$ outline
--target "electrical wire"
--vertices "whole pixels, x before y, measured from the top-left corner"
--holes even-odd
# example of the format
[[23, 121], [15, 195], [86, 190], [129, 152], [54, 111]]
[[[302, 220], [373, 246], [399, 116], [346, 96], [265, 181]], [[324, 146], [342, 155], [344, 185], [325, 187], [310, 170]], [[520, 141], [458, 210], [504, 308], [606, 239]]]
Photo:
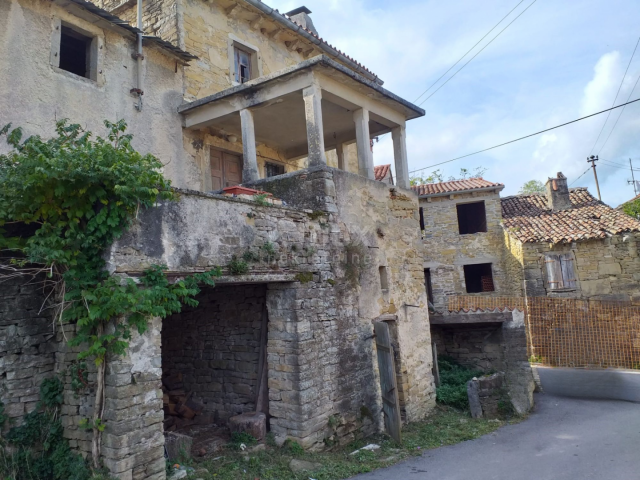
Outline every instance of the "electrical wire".
[[590, 167], [588, 167], [587, 170], [586, 170], [569, 185], [570, 186], [574, 184], [582, 177], [592, 168]]
[[625, 167], [615, 165], [608, 163], [604, 163], [601, 165], [605, 166], [629, 171], [630, 170], [640, 172], [640, 169], [631, 169], [629, 166]]
[[408, 172], [413, 173], [431, 168], [481, 153], [525, 139], [568, 125], [593, 117], [624, 106], [630, 104], [640, 101], [640, 97], [632, 101], [604, 110], [555, 126], [503, 143], [468, 154], [441, 162], [425, 167]]
[[[619, 94], [634, 56], [638, 46], [640, 43], [640, 36], [633, 51], [633, 52], [626, 69], [621, 81], [615, 97], [612, 103], [612, 107], [614, 106]], [[598, 135], [591, 150], [590, 151], [588, 157], [592, 154], [594, 149], [597, 144], [599, 139], [602, 134], [610, 116], [610, 112], [606, 118]]]
[[[603, 150], [617, 125], [624, 111], [624, 107], [623, 107], [612, 128], [604, 143], [601, 147], [598, 152], [598, 156], [602, 150]], [[630, 93], [627, 100], [629, 100], [633, 93], [640, 80], [640, 76], [639, 76], [635, 83], [633, 88]]]
[[424, 95], [435, 85], [462, 60], [496, 28], [497, 28], [499, 24], [503, 22], [516, 8], [522, 4], [526, 0], [522, 0], [511, 10], [490, 30], [461, 57], [445, 72], [412, 102], [415, 103]]
[[470, 59], [432, 93], [421, 102], [418, 106], [422, 105], [434, 95], [452, 79], [465, 67], [474, 59], [488, 46], [496, 39], [512, 24], [532, 6], [537, 0], [532, 0], [534, 1], [530, 4], [519, 14], [504, 28], [494, 37], [485, 45]]

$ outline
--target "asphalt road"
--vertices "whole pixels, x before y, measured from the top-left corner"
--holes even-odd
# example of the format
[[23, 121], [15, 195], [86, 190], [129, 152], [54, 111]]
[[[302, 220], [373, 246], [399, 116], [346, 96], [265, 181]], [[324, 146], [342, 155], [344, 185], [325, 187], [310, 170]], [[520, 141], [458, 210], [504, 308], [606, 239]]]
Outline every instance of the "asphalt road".
[[509, 425], [478, 439], [447, 447], [426, 451], [423, 456], [414, 458], [389, 468], [353, 477], [362, 480], [524, 480], [563, 480], [567, 479], [640, 480], [640, 404], [614, 400], [592, 400], [551, 396], [547, 394], [538, 394], [534, 411], [527, 420], [515, 425]]

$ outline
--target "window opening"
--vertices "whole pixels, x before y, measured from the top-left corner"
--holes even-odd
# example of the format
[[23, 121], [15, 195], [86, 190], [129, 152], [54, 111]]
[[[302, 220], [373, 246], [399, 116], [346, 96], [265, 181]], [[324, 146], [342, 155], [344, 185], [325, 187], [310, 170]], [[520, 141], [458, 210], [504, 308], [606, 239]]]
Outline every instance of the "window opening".
[[425, 286], [427, 295], [428, 296], [428, 300], [432, 305], [434, 304], [433, 293], [430, 269], [424, 269]]
[[388, 281], [387, 268], [384, 266], [379, 266], [379, 271], [381, 287], [382, 290], [385, 291], [389, 289]]
[[251, 56], [252, 54], [237, 47], [234, 47], [235, 63], [235, 78], [236, 82], [240, 83], [244, 83], [252, 79]]
[[285, 169], [284, 165], [280, 164], [270, 163], [265, 163], [265, 174], [267, 178], [279, 175], [281, 175], [285, 173]]
[[82, 77], [90, 78], [90, 55], [92, 38], [81, 34], [66, 26], [61, 26], [60, 55], [59, 68]]
[[461, 234], [472, 234], [480, 232], [486, 232], [487, 230], [485, 205], [483, 201], [471, 203], [461, 204], [456, 205], [458, 218], [459, 232]]
[[483, 264], [463, 265], [467, 293], [472, 293], [491, 292], [495, 290], [492, 275], [492, 263]]

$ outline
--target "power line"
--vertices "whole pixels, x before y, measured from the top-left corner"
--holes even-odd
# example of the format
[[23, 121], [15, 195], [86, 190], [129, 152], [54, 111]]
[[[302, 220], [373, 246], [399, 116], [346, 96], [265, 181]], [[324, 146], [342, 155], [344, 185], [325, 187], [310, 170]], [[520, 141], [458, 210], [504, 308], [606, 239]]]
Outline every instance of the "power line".
[[519, 14], [503, 29], [485, 45], [470, 59], [432, 93], [419, 104], [417, 105], [420, 106], [423, 104], [434, 95], [453, 78], [467, 65], [475, 58], [488, 46], [497, 38], [512, 24], [532, 6], [537, 0], [533, 0], [533, 2], [529, 5]]
[[[598, 154], [603, 150], [617, 125], [624, 111], [624, 107], [620, 113], [615, 122], [604, 143], [601, 147], [598, 153]], [[632, 95], [637, 85], [640, 80], [640, 76], [639, 76], [635, 83], [633, 88], [630, 93], [627, 100], [628, 101]]]
[[490, 30], [459, 59], [445, 72], [414, 100], [414, 104], [416, 102], [435, 85], [465, 57], [493, 31], [501, 23], [519, 6], [526, 0], [522, 0], [511, 10]]
[[588, 115], [565, 123], [546, 129], [506, 142], [484, 149], [468, 154], [422, 168], [411, 171], [408, 173], [413, 173], [435, 167], [444, 164], [491, 150], [503, 146], [550, 131], [561, 127], [566, 126], [597, 115], [640, 101], [640, 98], [639, 98], [629, 102], [615, 106], [611, 108]]
[[[607, 162], [607, 161], [600, 159], [601, 162], [605, 162], [604, 166], [608, 166], [608, 167], [621, 169], [626, 170], [630, 170], [630, 168], [629, 166], [623, 167], [625, 166], [617, 166], [620, 164], [612, 164]], [[633, 171], [640, 171], [640, 169], [633, 169]]]
[[[614, 106], [623, 84], [632, 61], [638, 46], [640, 43], [640, 36], [637, 42], [624, 74], [621, 81], [615, 97], [612, 103], [612, 107]], [[603, 124], [601, 129], [591, 150], [589, 154], [590, 156], [593, 152], [610, 116], [610, 113], [609, 113]]]
[[569, 185], [570, 186], [574, 184], [590, 170], [591, 170], [591, 167], [588, 167], [586, 170]]

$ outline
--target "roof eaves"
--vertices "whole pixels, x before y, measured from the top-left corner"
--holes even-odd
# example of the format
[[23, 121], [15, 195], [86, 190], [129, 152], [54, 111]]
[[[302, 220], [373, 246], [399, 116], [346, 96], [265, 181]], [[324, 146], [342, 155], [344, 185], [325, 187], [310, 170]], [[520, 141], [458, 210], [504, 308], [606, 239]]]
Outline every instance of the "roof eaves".
[[461, 190], [455, 190], [443, 192], [438, 192], [418, 195], [419, 198], [428, 198], [446, 196], [477, 192], [489, 192], [493, 191], [498, 192], [502, 191], [506, 187], [503, 185], [496, 185], [494, 186], [483, 187], [477, 188], [472, 188]]
[[366, 78], [382, 85], [383, 81], [371, 71], [353, 58], [338, 49], [327, 42], [321, 37], [292, 20], [284, 14], [266, 5], [260, 0], [242, 0], [246, 3], [261, 11], [288, 28], [301, 35], [322, 49], [329, 55], [336, 57]]

